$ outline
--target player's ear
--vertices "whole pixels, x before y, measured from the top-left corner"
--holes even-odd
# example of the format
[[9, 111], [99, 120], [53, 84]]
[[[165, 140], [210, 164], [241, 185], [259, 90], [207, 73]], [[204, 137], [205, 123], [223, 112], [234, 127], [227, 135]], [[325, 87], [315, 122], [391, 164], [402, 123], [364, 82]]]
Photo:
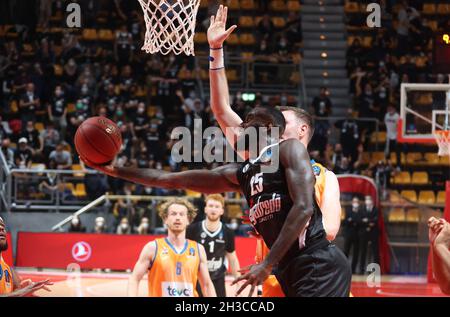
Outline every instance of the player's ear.
[[308, 132], [308, 127], [305, 123], [301, 122], [298, 128], [298, 134], [300, 138], [301, 138], [305, 137]]

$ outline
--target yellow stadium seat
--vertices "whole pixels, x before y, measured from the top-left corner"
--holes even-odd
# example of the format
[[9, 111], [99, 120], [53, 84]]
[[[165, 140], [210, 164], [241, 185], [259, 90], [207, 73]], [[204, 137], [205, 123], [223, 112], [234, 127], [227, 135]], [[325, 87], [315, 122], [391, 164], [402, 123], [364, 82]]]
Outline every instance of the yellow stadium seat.
[[401, 203], [402, 201], [401, 197], [398, 191], [394, 190], [393, 190], [391, 191], [390, 192], [389, 199], [391, 203]]
[[301, 8], [300, 1], [296, 0], [298, 1], [293, 0], [289, 0], [288, 2], [287, 0], [287, 10], [290, 12], [297, 12], [301, 11]]
[[187, 196], [190, 197], [200, 198], [201, 197], [201, 193], [190, 190], [185, 189], [187, 190], [185, 190]]
[[412, 190], [404, 190], [402, 191], [401, 192], [401, 196], [404, 198], [413, 202], [417, 202], [417, 196], [416, 191]]
[[427, 172], [413, 172], [412, 176], [411, 183], [415, 185], [427, 185], [429, 181]]
[[[228, 0], [228, 5], [227, 5], [230, 10], [239, 10], [240, 8], [239, 0]], [[205, 2], [207, 1], [203, 1], [201, 2]]]
[[437, 12], [436, 12], [437, 14], [446, 15], [446, 14], [450, 13], [450, 6], [447, 4], [438, 4], [437, 8]]
[[228, 69], [227, 71], [226, 69], [226, 74], [227, 78], [230, 82], [234, 82], [239, 80], [239, 77], [237, 73], [237, 70], [233, 69]]
[[436, 5], [432, 3], [427, 3], [423, 4], [423, 13], [426, 14], [435, 14], [436, 12]]
[[98, 39], [97, 29], [84, 29], [82, 33], [82, 36], [83, 40], [90, 41], [94, 41]]
[[409, 152], [411, 153], [407, 153], [406, 158], [406, 163], [409, 165], [417, 165], [417, 162], [422, 160], [422, 153], [418, 152]]
[[228, 38], [226, 42], [227, 42], [228, 45], [238, 45], [240, 44], [238, 35], [234, 33], [232, 33]]
[[58, 76], [62, 76], [63, 74], [63, 67], [61, 65], [55, 64], [54, 65], [54, 75], [60, 77]]
[[405, 171], [403, 171], [394, 176], [394, 183], [397, 184], [401, 184], [405, 185], [406, 184], [410, 184], [411, 182], [411, 177], [409, 172]]
[[73, 191], [74, 196], [78, 197], [82, 197], [86, 196], [86, 192], [85, 185], [84, 183], [77, 183], [75, 189], [75, 191]]
[[421, 191], [419, 192], [418, 203], [423, 204], [434, 204], [436, 200], [435, 193], [432, 191]]
[[43, 123], [39, 122], [36, 122], [34, 126], [35, 126], [35, 129], [39, 132], [41, 132], [45, 128]]
[[386, 132], [384, 131], [380, 131], [377, 133], [378, 132], [373, 132], [371, 135], [370, 142], [373, 143], [385, 143], [386, 141]]
[[85, 175], [85, 173], [83, 172], [79, 172], [83, 170], [82, 166], [79, 164], [73, 164], [71, 168], [75, 172], [73, 173], [74, 177], [84, 177]]
[[433, 165], [431, 166], [439, 165], [440, 160], [439, 159], [439, 155], [438, 157], [437, 153], [425, 153], [424, 157], [426, 166], [427, 165]]
[[241, 0], [240, 3], [240, 5], [241, 9], [246, 10], [252, 10], [256, 9], [255, 4], [253, 0]]
[[363, 36], [362, 42], [362, 46], [368, 48], [372, 46], [373, 38], [370, 36], [365, 36], [364, 38]]
[[436, 203], [440, 204], [444, 204], [446, 200], [446, 192], [444, 191], [439, 191], [437, 195], [436, 202]]
[[253, 54], [254, 56], [253, 52], [242, 52], [241, 55], [242, 60], [245, 61], [251, 61], [253, 58]]
[[241, 45], [254, 45], [256, 42], [254, 35], [250, 33], [243, 33], [245, 34], [241, 34], [240, 39], [239, 38]]
[[428, 24], [430, 28], [431, 28], [433, 32], [436, 32], [438, 29], [438, 21], [432, 20], [431, 22], [430, 20]]
[[102, 41], [114, 41], [115, 37], [114, 38], [114, 34], [111, 30], [107, 29], [100, 29], [98, 32], [98, 39]]
[[420, 213], [419, 209], [415, 208], [411, 209], [408, 209], [406, 212], [406, 222], [413, 223], [418, 223], [420, 219]]
[[195, 43], [202, 44], [207, 43], [207, 37], [206, 33], [202, 32], [197, 32], [196, 34], [195, 32], [194, 39]]
[[383, 161], [385, 160], [385, 156], [384, 152], [373, 152], [371, 156], [371, 163], [377, 163], [379, 161]]
[[360, 10], [359, 4], [357, 2], [347, 1], [346, 0], [345, 7], [345, 12], [348, 13], [358, 13]]
[[286, 22], [284, 18], [280, 17], [274, 17], [271, 19], [276, 29], [277, 28], [279, 29], [282, 28], [286, 25]]
[[[395, 152], [391, 152], [390, 157], [390, 161], [392, 164], [397, 165], [397, 157]], [[404, 165], [405, 163], [405, 155], [404, 153], [400, 153], [401, 163], [401, 165]]]
[[388, 221], [392, 223], [399, 222], [405, 222], [406, 219], [404, 210], [401, 208], [392, 208], [388, 216]]
[[241, 206], [238, 204], [230, 204], [226, 205], [226, 214], [228, 218], [240, 218], [243, 214]]
[[64, 185], [65, 189], [70, 190], [73, 194], [75, 190], [75, 188], [73, 183], [64, 183]]
[[448, 166], [450, 162], [449, 158], [446, 154], [445, 156], [440, 156], [440, 165], [444, 165]]
[[284, 1], [282, 0], [275, 0], [270, 2], [270, 6], [271, 10], [280, 12], [282, 11], [286, 11], [287, 9], [287, 7]]
[[241, 16], [239, 19], [239, 27], [246, 28], [251, 28], [255, 26], [255, 22], [253, 18], [254, 17], [248, 16]]

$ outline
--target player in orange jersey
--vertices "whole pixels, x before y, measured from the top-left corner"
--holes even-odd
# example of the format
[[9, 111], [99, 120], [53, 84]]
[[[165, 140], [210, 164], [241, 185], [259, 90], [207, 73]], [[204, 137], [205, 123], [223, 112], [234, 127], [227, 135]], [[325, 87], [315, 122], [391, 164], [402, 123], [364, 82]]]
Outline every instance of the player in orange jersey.
[[193, 297], [198, 295], [195, 289], [198, 280], [202, 291], [205, 297], [215, 297], [216, 293], [208, 271], [207, 263], [207, 259], [204, 247], [200, 244], [194, 241], [186, 239], [186, 229], [188, 225], [195, 217], [196, 211], [193, 205], [185, 199], [175, 198], [167, 201], [160, 207], [159, 214], [163, 220], [168, 229], [168, 233], [167, 237], [155, 240], [148, 243], [143, 249], [130, 277], [128, 287], [128, 296], [137, 296], [140, 282], [144, 275], [148, 272], [148, 294], [152, 297]]
[[17, 273], [6, 263], [2, 257], [1, 252], [6, 251], [8, 248], [6, 237], [6, 226], [4, 221], [0, 216], [0, 297], [14, 297], [25, 296], [30, 295], [37, 291], [41, 289], [50, 290], [47, 286], [52, 285], [52, 284], [49, 280], [45, 280], [37, 282], [33, 282], [30, 280], [21, 280]]

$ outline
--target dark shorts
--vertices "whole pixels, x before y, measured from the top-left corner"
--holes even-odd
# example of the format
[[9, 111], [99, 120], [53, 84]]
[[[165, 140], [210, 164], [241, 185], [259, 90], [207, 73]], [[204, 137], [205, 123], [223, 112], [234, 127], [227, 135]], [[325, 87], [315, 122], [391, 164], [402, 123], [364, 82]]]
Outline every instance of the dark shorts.
[[[223, 275], [211, 280], [213, 284], [214, 285], [217, 296], [218, 297], [226, 297], [225, 277], [224, 273]], [[199, 283], [197, 283], [197, 291], [199, 295], [199, 297], [204, 297], [204, 295], [202, 293], [201, 288]]]
[[313, 250], [305, 254], [301, 254], [295, 258], [284, 267], [279, 269], [276, 276], [283, 290], [287, 297], [348, 297], [350, 293], [351, 280], [352, 276], [351, 268], [347, 258], [339, 248], [332, 244]]

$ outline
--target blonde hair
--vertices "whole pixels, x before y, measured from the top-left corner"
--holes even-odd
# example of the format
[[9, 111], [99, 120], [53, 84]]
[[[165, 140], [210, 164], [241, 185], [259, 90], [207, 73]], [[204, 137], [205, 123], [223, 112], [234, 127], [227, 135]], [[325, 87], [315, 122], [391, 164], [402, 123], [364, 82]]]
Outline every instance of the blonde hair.
[[287, 111], [292, 111], [298, 119], [306, 124], [309, 128], [308, 139], [308, 143], [312, 138], [314, 133], [315, 127], [314, 120], [312, 116], [307, 111], [303, 109], [298, 107], [286, 106], [281, 106], [277, 108], [282, 112]]
[[225, 201], [224, 197], [220, 194], [209, 194], [211, 195], [207, 195], [205, 199], [205, 203], [207, 203], [208, 200], [214, 200], [220, 202], [223, 208], [225, 207]]
[[164, 220], [166, 219], [168, 215], [168, 211], [169, 207], [175, 204], [182, 205], [186, 207], [188, 211], [188, 216], [189, 222], [193, 221], [197, 214], [197, 210], [192, 203], [190, 203], [187, 199], [176, 197], [175, 198], [171, 198], [167, 200], [158, 207], [158, 215]]

